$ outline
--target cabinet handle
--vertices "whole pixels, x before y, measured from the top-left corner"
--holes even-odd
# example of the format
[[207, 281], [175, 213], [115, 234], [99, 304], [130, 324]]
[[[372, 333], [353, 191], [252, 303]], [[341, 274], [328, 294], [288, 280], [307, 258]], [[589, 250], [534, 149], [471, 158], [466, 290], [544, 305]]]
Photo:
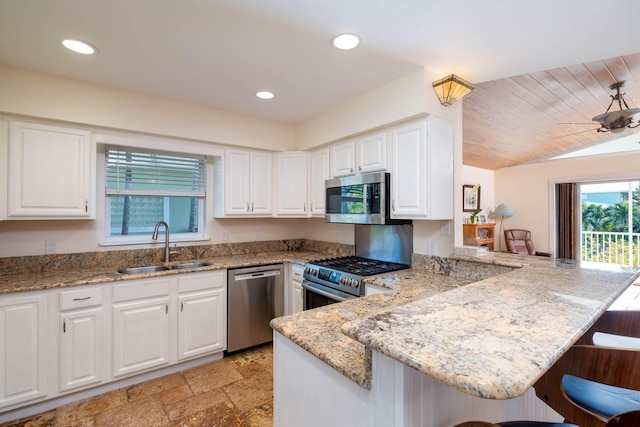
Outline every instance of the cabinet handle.
[[362, 170], [362, 166], [360, 165], [358, 168], [359, 172], [360, 171]]
[[247, 212], [250, 212], [250, 205], [248, 201], [247, 204]]
[[63, 333], [66, 333], [66, 321], [63, 321]]
[[254, 204], [252, 201], [251, 206], [251, 212], [254, 212]]
[[88, 213], [88, 200], [85, 200], [85, 212]]
[[313, 211], [313, 203], [311, 203], [310, 206], [310, 211]]
[[392, 202], [392, 212], [395, 212], [395, 199], [393, 199]]
[[303, 211], [306, 212], [307, 211], [306, 207], [306, 203], [303, 203]]
[[180, 311], [183, 312], [183, 302], [181, 302], [181, 304]]
[[353, 173], [354, 171], [354, 169], [352, 168], [350, 168], [350, 172]]
[[165, 314], [168, 314], [168, 303], [166, 303], [165, 306]]
[[73, 301], [85, 301], [91, 299], [91, 296], [86, 296], [88, 297], [78, 298], [73, 298]]

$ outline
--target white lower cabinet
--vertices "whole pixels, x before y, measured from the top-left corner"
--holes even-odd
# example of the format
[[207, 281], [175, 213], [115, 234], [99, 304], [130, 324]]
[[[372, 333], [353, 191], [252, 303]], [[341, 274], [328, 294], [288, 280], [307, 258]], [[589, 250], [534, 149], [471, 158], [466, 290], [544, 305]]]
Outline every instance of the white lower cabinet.
[[198, 357], [211, 356], [226, 350], [227, 270], [210, 271], [175, 274], [144, 279], [126, 280], [113, 284], [72, 287], [74, 288], [0, 295], [0, 413], [18, 410], [26, 406], [109, 383], [131, 376], [190, 360], [193, 367]]
[[226, 349], [226, 275], [216, 271], [212, 273], [196, 273], [178, 278], [178, 302], [179, 306], [178, 319], [178, 360], [183, 360]]
[[294, 314], [303, 311], [303, 290], [302, 285], [304, 269], [304, 266], [299, 264], [291, 263], [290, 266], [289, 282], [287, 291], [289, 295], [288, 314]]
[[43, 293], [34, 293], [20, 296], [12, 295], [0, 297], [0, 373], [0, 409], [23, 403], [30, 403], [47, 395], [48, 374], [47, 367], [47, 295]]
[[104, 359], [104, 345], [103, 340], [105, 330], [102, 286], [60, 292], [60, 343], [60, 365], [59, 388], [60, 392], [75, 390], [103, 382], [105, 378]]
[[113, 325], [113, 370], [112, 374], [114, 378], [145, 371], [169, 364], [169, 279], [156, 279], [154, 280], [143, 280], [132, 283], [114, 286]]

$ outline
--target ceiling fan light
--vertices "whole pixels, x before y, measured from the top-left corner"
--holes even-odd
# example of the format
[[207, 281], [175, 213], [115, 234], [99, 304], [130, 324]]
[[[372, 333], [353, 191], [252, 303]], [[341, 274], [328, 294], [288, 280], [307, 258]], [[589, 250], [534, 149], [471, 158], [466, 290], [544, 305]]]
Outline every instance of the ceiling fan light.
[[[597, 129], [597, 132], [606, 132], [610, 131], [614, 133], [622, 132], [627, 127], [632, 128], [636, 127], [640, 124], [633, 120], [634, 115], [640, 113], [640, 108], [636, 108], [630, 109], [624, 99], [624, 94], [620, 92], [620, 88], [624, 86], [624, 81], [621, 81], [611, 84], [609, 89], [616, 90], [616, 94], [611, 96], [611, 102], [605, 113], [596, 116], [592, 118], [592, 121], [597, 122], [601, 124], [601, 128]], [[615, 111], [609, 111], [616, 100], [621, 110]], [[624, 109], [621, 107], [623, 105], [628, 108]]]
[[447, 106], [451, 105], [474, 89], [474, 85], [471, 83], [461, 78], [454, 74], [448, 76], [434, 82], [433, 83], [433, 87], [442, 105]]

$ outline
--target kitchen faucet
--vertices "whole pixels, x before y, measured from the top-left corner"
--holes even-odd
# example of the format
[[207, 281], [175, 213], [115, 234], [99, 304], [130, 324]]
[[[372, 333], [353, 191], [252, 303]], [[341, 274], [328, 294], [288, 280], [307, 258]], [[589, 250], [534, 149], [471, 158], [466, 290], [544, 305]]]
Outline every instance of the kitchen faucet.
[[158, 236], [158, 230], [160, 225], [164, 225], [165, 229], [165, 263], [168, 263], [170, 259], [169, 238], [169, 228], [168, 224], [164, 221], [159, 221], [155, 226], [155, 228], [152, 237], [153, 240], [157, 240]]

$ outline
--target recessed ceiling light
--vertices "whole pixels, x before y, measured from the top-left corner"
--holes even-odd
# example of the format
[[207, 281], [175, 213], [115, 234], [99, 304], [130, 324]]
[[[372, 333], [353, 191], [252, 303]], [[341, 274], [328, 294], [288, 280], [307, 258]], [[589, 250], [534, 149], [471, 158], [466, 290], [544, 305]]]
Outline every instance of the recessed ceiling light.
[[354, 34], [346, 33], [337, 36], [333, 40], [333, 45], [337, 48], [343, 50], [348, 50], [353, 49], [358, 46], [360, 42], [360, 37]]
[[274, 98], [275, 95], [271, 92], [267, 91], [259, 91], [261, 92], [257, 92], [256, 95], [258, 98], [265, 99], [270, 99]]
[[61, 42], [66, 48], [80, 54], [90, 55], [96, 53], [97, 49], [93, 46], [85, 42], [79, 40], [73, 39], [65, 39]]

